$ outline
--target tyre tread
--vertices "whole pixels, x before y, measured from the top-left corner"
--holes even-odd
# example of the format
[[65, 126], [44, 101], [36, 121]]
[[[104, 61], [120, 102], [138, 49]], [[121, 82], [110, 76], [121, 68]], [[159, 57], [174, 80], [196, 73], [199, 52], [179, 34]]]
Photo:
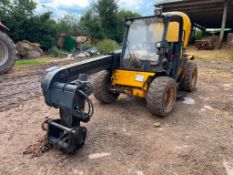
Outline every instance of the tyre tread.
[[7, 64], [5, 64], [2, 66], [0, 66], [0, 74], [6, 73], [7, 72], [14, 66], [16, 59], [16, 47], [14, 43], [5, 33], [0, 31], [0, 40], [1, 40], [7, 45], [9, 53], [9, 57], [6, 63]]
[[147, 94], [146, 96], [147, 106], [151, 113], [158, 116], [163, 117], [167, 115], [169, 114], [165, 112], [163, 106], [163, 97], [166, 89], [168, 85], [171, 85], [175, 87], [176, 89], [176, 81], [169, 77], [158, 77], [154, 79], [151, 84]]
[[108, 91], [107, 84], [110, 83], [111, 83], [111, 74], [107, 71], [106, 70], [98, 73], [97, 74], [94, 79], [93, 83], [94, 87], [94, 93], [93, 93], [95, 98], [101, 102], [107, 104], [113, 103], [118, 98], [119, 94], [119, 93], [114, 94]]

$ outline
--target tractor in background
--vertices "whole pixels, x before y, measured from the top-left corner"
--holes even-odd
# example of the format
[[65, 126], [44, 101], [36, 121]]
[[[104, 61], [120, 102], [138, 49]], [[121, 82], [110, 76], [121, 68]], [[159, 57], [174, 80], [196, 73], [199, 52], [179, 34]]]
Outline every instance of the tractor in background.
[[0, 74], [2, 74], [8, 72], [14, 66], [16, 59], [16, 47], [14, 43], [5, 32], [5, 31], [9, 30], [0, 20]]

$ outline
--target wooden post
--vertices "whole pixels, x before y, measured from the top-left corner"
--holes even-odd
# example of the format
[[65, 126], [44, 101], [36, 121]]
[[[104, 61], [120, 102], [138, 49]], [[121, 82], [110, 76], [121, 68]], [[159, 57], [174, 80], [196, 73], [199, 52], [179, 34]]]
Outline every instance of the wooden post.
[[217, 44], [216, 49], [221, 49], [222, 43], [223, 41], [225, 28], [226, 24], [227, 16], [228, 8], [228, 4], [229, 0], [225, 0], [224, 8], [222, 22], [221, 30], [218, 43]]

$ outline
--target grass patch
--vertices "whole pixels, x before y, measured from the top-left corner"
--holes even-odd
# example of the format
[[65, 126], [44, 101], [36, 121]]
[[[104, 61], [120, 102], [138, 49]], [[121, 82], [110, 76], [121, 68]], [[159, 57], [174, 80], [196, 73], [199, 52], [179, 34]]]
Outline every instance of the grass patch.
[[17, 60], [15, 65], [18, 66], [32, 65], [39, 64], [47, 63], [51, 60], [47, 59], [28, 59], [26, 60]]

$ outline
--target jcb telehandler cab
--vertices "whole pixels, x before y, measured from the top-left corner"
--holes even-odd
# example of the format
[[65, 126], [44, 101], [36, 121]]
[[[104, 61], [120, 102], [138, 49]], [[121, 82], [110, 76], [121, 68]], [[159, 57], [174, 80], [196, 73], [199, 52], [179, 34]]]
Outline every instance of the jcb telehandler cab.
[[[173, 111], [176, 100], [178, 86], [183, 90], [190, 92], [195, 89], [197, 81], [197, 66], [189, 60], [194, 58], [189, 56], [185, 53], [185, 49], [188, 43], [191, 27], [191, 21], [186, 14], [180, 12], [158, 13], [154, 16], [127, 19], [126, 24], [126, 30], [122, 52], [116, 52], [109, 55], [96, 58], [59, 68], [54, 67], [47, 70], [42, 81], [42, 87], [46, 103], [51, 107], [60, 108], [60, 120], [48, 120], [48, 141], [66, 153], [73, 153], [84, 144], [86, 135], [86, 128], [80, 126], [80, 122], [88, 122], [93, 114], [94, 108], [89, 96], [93, 90], [95, 98], [104, 103], [113, 103], [121, 93], [125, 93], [137, 97], [146, 99], [148, 109], [157, 116], [165, 116]], [[88, 80], [86, 76], [98, 72], [92, 85]]]

